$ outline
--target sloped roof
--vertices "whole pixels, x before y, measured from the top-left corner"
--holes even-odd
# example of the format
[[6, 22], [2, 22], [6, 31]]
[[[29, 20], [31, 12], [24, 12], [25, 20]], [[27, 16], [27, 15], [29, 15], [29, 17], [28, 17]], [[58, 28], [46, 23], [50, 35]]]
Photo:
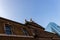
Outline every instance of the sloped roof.
[[24, 24], [11, 20], [6, 18], [0, 17], [0, 19], [12, 22], [19, 24], [24, 25], [28, 24], [39, 28], [44, 29], [43, 27], [38, 24], [34, 22], [30, 22], [28, 21]]
[[43, 29], [44, 31], [44, 28], [40, 25], [35, 22], [30, 22], [28, 21], [24, 24], [29, 25], [30, 25]]
[[11, 20], [6, 18], [0, 17], [0, 19], [12, 22], [19, 24], [24, 25], [24, 24]]

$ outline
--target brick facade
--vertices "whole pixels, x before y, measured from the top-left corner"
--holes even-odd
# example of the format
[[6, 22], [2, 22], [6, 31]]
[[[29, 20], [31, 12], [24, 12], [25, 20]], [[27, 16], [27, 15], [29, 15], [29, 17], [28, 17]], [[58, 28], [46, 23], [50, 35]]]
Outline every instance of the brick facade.
[[[43, 30], [45, 29], [40, 25], [39, 25], [33, 21], [31, 20], [32, 21], [28, 21], [24, 20], [26, 21], [25, 24], [24, 24], [17, 22], [7, 19], [0, 17], [0, 39], [3, 40], [60, 40], [60, 37], [56, 34], [51, 33]], [[6, 34], [6, 29], [5, 28], [6, 24], [9, 25], [10, 25], [11, 29], [10, 31], [13, 33], [10, 34]], [[9, 32], [9, 29], [8, 30]]]

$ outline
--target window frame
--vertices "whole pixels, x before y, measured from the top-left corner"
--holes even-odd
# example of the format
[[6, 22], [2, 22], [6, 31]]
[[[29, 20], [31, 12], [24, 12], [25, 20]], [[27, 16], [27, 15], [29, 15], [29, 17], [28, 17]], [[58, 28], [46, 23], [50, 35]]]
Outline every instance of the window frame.
[[12, 30], [10, 26], [10, 33], [7, 33], [6, 26], [6, 25], [11, 26], [10, 24], [4, 24], [4, 33], [10, 35], [12, 34]]
[[23, 34], [27, 36], [29, 36], [29, 33], [26, 28], [22, 28]]

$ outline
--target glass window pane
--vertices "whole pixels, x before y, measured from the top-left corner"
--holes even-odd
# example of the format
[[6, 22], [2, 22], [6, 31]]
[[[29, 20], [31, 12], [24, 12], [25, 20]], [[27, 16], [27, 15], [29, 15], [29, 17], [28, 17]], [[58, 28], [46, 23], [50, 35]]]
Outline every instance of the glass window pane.
[[11, 30], [11, 26], [7, 24], [5, 26], [5, 33], [8, 34], [12, 34]]
[[23, 31], [25, 35], [29, 35], [28, 31], [24, 28], [23, 27]]

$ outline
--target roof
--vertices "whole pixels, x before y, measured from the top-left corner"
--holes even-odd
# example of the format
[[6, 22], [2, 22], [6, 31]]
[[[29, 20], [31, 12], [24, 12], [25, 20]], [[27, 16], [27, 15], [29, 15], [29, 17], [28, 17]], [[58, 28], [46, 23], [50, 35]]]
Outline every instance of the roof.
[[28, 24], [39, 28], [44, 29], [42, 26], [34, 22], [30, 22], [28, 21], [24, 24], [14, 21], [11, 20], [6, 18], [0, 17], [0, 19], [12, 22], [23, 25]]
[[24, 25], [24, 24], [14, 21], [11, 20], [6, 18], [0, 17], [0, 19], [12, 22], [19, 24]]
[[26, 25], [30, 25], [40, 28], [44, 30], [44, 28], [40, 25], [35, 22], [30, 22], [28, 21], [24, 24]]

